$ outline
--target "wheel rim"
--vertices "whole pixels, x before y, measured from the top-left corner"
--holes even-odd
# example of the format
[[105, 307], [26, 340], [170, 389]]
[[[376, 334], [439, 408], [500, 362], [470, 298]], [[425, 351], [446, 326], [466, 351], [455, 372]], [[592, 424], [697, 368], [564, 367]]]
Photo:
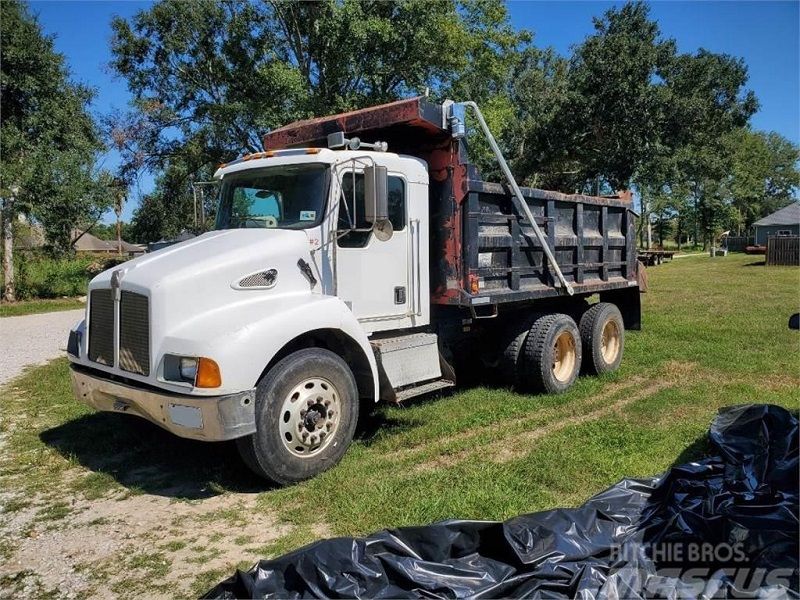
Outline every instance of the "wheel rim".
[[340, 396], [336, 388], [328, 379], [318, 377], [304, 379], [290, 391], [283, 403], [279, 421], [280, 437], [285, 447], [291, 454], [303, 458], [313, 457], [323, 451], [331, 442], [337, 431], [340, 419]]
[[601, 352], [603, 359], [607, 364], [611, 364], [615, 362], [619, 354], [621, 342], [620, 330], [615, 320], [608, 320], [603, 327], [601, 339]]
[[563, 331], [557, 338], [554, 347], [553, 375], [559, 381], [563, 382], [568, 381], [574, 372], [576, 361], [576, 352], [575, 339], [569, 331]]

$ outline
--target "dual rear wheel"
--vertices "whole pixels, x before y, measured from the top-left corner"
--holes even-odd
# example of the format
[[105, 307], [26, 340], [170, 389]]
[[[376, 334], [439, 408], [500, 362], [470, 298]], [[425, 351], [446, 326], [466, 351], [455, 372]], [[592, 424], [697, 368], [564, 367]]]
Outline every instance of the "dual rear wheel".
[[561, 393], [570, 388], [577, 378], [582, 368], [587, 373], [597, 374], [615, 371], [621, 362], [624, 346], [624, 326], [621, 314], [615, 305], [608, 303], [598, 303], [587, 309], [581, 316], [579, 325], [568, 314], [554, 313], [533, 316], [530, 320], [512, 329], [506, 342], [501, 361], [501, 375], [505, 383], [509, 383], [522, 390], [542, 391], [548, 393]]

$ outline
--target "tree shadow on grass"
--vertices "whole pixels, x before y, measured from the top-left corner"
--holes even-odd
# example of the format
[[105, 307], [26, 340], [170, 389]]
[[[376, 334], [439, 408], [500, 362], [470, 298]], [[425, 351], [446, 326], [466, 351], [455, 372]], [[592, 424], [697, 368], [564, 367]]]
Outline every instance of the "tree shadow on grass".
[[760, 266], [765, 266], [767, 260], [763, 259], [761, 260], [749, 263], [747, 263], [743, 266], [747, 267]]
[[[156, 495], [185, 499], [198, 499], [210, 497], [229, 491], [243, 493], [256, 493], [269, 489], [269, 485], [250, 472], [242, 462], [233, 442], [202, 442], [180, 438], [143, 419], [134, 416], [111, 413], [92, 413], [44, 431], [40, 435], [41, 440], [69, 460], [74, 460], [95, 473], [108, 475], [125, 488]], [[97, 479], [87, 479], [83, 486], [101, 485]]]

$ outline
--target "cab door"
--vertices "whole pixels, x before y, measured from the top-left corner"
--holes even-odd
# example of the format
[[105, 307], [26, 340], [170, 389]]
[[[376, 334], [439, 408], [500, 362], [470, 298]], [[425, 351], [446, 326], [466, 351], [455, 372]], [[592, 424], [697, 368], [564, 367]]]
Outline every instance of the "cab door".
[[408, 184], [403, 176], [389, 172], [388, 181], [388, 211], [394, 234], [387, 240], [380, 240], [365, 217], [364, 173], [350, 170], [341, 173], [341, 192], [338, 214], [336, 258], [337, 294], [348, 305], [368, 332], [398, 328], [400, 321], [407, 318], [410, 312], [409, 263]]

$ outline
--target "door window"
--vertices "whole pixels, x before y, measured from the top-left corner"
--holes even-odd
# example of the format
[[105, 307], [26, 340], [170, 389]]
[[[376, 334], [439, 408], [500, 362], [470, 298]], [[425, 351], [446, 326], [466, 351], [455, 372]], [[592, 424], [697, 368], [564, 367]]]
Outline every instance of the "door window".
[[[366, 221], [364, 182], [364, 175], [348, 173], [343, 176], [342, 183], [342, 193], [345, 201], [339, 206], [338, 223], [339, 236], [338, 243], [339, 247], [361, 248], [366, 246], [372, 234], [371, 228], [372, 224]], [[406, 200], [405, 183], [402, 178], [395, 176], [388, 176], [388, 207], [389, 219], [395, 232], [404, 230], [406, 222]]]

